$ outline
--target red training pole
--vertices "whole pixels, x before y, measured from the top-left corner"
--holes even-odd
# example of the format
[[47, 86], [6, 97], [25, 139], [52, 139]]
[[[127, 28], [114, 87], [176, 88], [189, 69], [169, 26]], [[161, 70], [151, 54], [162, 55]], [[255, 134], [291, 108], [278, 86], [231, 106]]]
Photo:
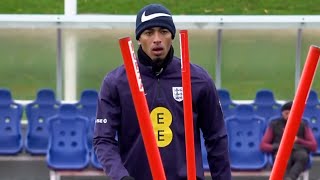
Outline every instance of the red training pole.
[[299, 128], [306, 102], [315, 73], [319, 59], [320, 51], [319, 47], [314, 46], [310, 46], [307, 58], [303, 69], [302, 74], [293, 102], [292, 108], [289, 115], [286, 126], [285, 127], [283, 136], [281, 140], [280, 145], [271, 174], [270, 180], [282, 180], [286, 170], [287, 162], [289, 159], [294, 142], [295, 137]]
[[143, 140], [147, 155], [148, 160], [153, 178], [159, 180], [166, 180], [162, 162], [161, 159], [159, 150], [157, 146], [152, 124], [150, 118], [149, 110], [145, 96], [142, 81], [140, 74], [137, 60], [135, 55], [134, 50], [133, 44], [130, 37], [126, 37], [119, 40], [121, 51], [123, 58], [127, 76], [134, 103], [135, 108], [138, 119], [141, 132]]
[[189, 51], [188, 38], [188, 34], [187, 30], [181, 30], [180, 33], [180, 40], [181, 62], [182, 83], [183, 89], [183, 104], [184, 114], [185, 136], [186, 150], [187, 170], [187, 174], [188, 180], [196, 180], [196, 168], [195, 161], [194, 138], [193, 116], [192, 105], [192, 96], [191, 89], [190, 70]]

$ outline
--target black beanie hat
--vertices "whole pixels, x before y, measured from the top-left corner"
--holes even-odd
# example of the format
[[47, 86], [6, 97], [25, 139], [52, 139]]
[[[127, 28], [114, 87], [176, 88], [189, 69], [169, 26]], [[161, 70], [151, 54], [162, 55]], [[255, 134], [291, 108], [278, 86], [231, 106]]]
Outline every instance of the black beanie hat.
[[174, 39], [176, 31], [175, 25], [174, 25], [171, 13], [170, 12], [167, 8], [162, 5], [158, 4], [151, 4], [142, 8], [138, 13], [136, 17], [136, 27], [135, 32], [136, 36], [136, 40], [138, 40], [140, 36], [143, 31], [149, 28], [156, 27], [162, 27], [167, 29], [171, 32], [172, 36], [172, 39]]
[[291, 108], [293, 103], [294, 102], [290, 101], [286, 103], [281, 107], [281, 112], [282, 112], [286, 110], [291, 110]]

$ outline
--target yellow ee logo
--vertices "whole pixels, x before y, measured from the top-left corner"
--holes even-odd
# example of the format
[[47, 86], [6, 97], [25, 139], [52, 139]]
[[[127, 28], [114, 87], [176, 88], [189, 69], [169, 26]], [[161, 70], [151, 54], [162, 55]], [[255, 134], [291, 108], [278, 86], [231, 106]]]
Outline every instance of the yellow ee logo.
[[150, 115], [157, 143], [158, 147], [164, 147], [170, 144], [173, 138], [173, 134], [172, 131], [169, 126], [171, 125], [172, 121], [172, 115], [171, 113], [167, 108], [163, 107], [157, 107], [152, 110]]

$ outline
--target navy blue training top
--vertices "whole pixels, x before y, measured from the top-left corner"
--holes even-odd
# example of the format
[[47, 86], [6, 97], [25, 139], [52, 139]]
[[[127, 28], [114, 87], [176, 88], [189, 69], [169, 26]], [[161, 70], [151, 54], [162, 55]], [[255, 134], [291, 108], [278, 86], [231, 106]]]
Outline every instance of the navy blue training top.
[[[123, 65], [108, 73], [105, 77], [99, 94], [97, 117], [94, 134], [94, 149], [98, 158], [101, 163], [106, 174], [114, 180], [118, 180], [125, 176], [131, 176], [138, 180], [151, 180], [152, 177], [147, 158], [131, 94], [125, 69]], [[181, 60], [175, 56], [173, 59], [162, 73], [157, 76], [153, 73], [150, 67], [138, 63], [146, 98], [150, 112], [150, 118], [152, 122], [157, 143], [160, 153], [167, 180], [178, 180], [187, 179], [186, 160], [184, 119], [183, 108], [183, 99], [181, 75]], [[209, 74], [202, 68], [194, 64], [190, 64], [192, 91], [192, 98], [194, 129], [196, 168], [197, 179], [204, 179], [204, 171], [202, 165], [202, 158], [200, 140], [200, 128], [203, 133], [208, 154], [208, 161], [212, 178], [216, 180], [227, 180], [231, 179], [230, 166], [228, 152], [228, 143], [224, 120], [215, 86]]]

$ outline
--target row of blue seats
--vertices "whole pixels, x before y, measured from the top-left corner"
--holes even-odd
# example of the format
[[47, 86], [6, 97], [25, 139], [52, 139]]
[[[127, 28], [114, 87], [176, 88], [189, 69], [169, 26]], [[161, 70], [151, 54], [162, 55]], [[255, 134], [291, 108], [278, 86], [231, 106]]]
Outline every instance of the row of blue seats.
[[[248, 106], [252, 106], [254, 114], [261, 117], [265, 119], [266, 123], [268, 124], [270, 120], [281, 115], [280, 108], [281, 110], [281, 104], [276, 101], [274, 94], [271, 90], [264, 89], [257, 91], [256, 96], [252, 104], [247, 104]], [[303, 114], [303, 119], [307, 120], [308, 124], [311, 128], [317, 142], [318, 146], [317, 150], [316, 155], [320, 155], [320, 104], [317, 92], [311, 89], [308, 96]], [[225, 120], [230, 117], [234, 116], [238, 116], [239, 111], [242, 111], [240, 106], [242, 106], [241, 104], [237, 104], [231, 99], [230, 94], [227, 89], [219, 89], [218, 92], [221, 103], [222, 109], [224, 113]]]
[[[92, 141], [92, 137], [88, 137], [88, 131], [92, 130], [90, 123], [94, 123], [96, 107], [97, 93], [92, 90], [84, 91], [79, 102], [75, 104], [61, 104], [55, 100], [53, 91], [47, 89], [43, 89], [38, 92], [36, 100], [32, 103], [28, 104], [26, 108], [28, 123], [28, 128], [26, 144], [27, 151], [33, 154], [46, 154], [49, 167], [57, 169], [77, 169], [86, 167], [91, 159], [99, 167], [96, 157], [89, 145]], [[267, 124], [266, 119], [255, 115], [255, 108], [251, 105], [238, 105], [234, 108], [235, 114], [226, 119], [226, 125], [229, 137], [230, 149], [229, 149], [232, 169], [240, 169], [248, 170], [264, 168], [268, 163], [266, 154], [260, 151], [259, 146], [262, 137]], [[19, 109], [19, 105], [14, 103], [9, 92], [4, 90], [0, 90], [0, 114], [5, 114], [2, 122], [0, 133], [0, 147], [6, 147], [7, 142], [17, 142], [18, 147], [22, 147], [21, 138], [19, 141], [19, 136], [13, 136], [20, 130], [9, 126], [11, 123], [20, 125], [18, 123], [13, 123], [13, 119], [7, 112], [12, 111], [11, 115], [16, 113], [17, 119], [21, 118], [21, 114], [17, 113], [17, 109]], [[208, 168], [203, 141], [203, 153], [204, 167]], [[42, 148], [41, 152], [39, 149], [40, 145]], [[34, 147], [32, 151], [31, 145]]]
[[[54, 91], [50, 89], [40, 89], [37, 93], [36, 99], [33, 102], [26, 105], [25, 110], [28, 123], [26, 135], [25, 139], [22, 138], [21, 129], [21, 120], [24, 108], [21, 104], [15, 103], [9, 90], [5, 89], [0, 89], [0, 154], [17, 154], [25, 147], [27, 152], [35, 155], [40, 154], [45, 154], [47, 151], [49, 134], [47, 126], [47, 119], [58, 114], [59, 108], [62, 104], [60, 101], [56, 100]], [[82, 116], [87, 118], [90, 123], [87, 133], [89, 139], [92, 139], [93, 128], [95, 119], [96, 109], [98, 94], [95, 90], [84, 90], [79, 101], [73, 105], [77, 108], [77, 113]], [[87, 142], [90, 149], [92, 145], [92, 140], [91, 140]]]
[[[280, 115], [280, 111], [282, 104], [278, 103], [276, 99], [273, 91], [268, 89], [262, 89], [257, 91], [254, 99], [252, 104], [251, 102], [251, 104], [254, 108], [254, 110], [257, 115], [265, 118], [268, 119], [274, 116]], [[231, 96], [230, 92], [226, 89], [218, 89], [218, 93], [221, 104], [224, 114], [225, 117], [228, 117], [234, 115], [235, 108], [240, 104], [235, 103]], [[306, 115], [310, 114], [309, 110], [315, 108], [319, 109], [320, 111], [320, 104], [317, 93], [315, 90], [311, 90], [308, 97], [306, 105], [305, 112]]]
[[[281, 104], [277, 102], [274, 96], [274, 94], [271, 90], [263, 89], [262, 90], [258, 90], [252, 104], [251, 102], [251, 104], [254, 108], [254, 112], [259, 116], [263, 117], [267, 119], [273, 116], [281, 114], [280, 113]], [[224, 117], [226, 118], [230, 116], [234, 115], [235, 109], [239, 104], [235, 103], [231, 97], [231, 96], [230, 92], [226, 89], [218, 89], [218, 94], [222, 108], [224, 113]]]
[[[260, 145], [261, 141], [269, 122], [264, 118], [256, 115], [254, 111], [254, 106], [247, 104], [242, 104], [238, 105], [235, 111], [235, 115], [229, 117], [225, 120], [229, 143], [229, 155], [231, 163], [231, 168], [234, 170], [261, 170], [272, 166], [273, 162], [271, 154], [260, 151]], [[206, 142], [202, 141], [202, 152], [204, 163], [205, 170], [209, 170], [209, 166], [206, 158], [207, 154], [205, 150], [205, 143]], [[276, 116], [269, 120], [274, 120], [280, 117]], [[318, 155], [320, 149], [318, 145]], [[310, 164], [312, 160], [310, 155]], [[308, 165], [311, 167], [311, 164]]]
[[23, 109], [22, 105], [14, 102], [8, 89], [0, 89], [0, 155], [11, 155], [18, 154], [25, 147], [26, 151], [34, 155], [46, 155], [47, 165], [54, 169], [82, 169], [86, 167], [90, 164], [97, 169], [102, 169], [92, 148], [92, 136], [94, 125], [98, 93], [94, 90], [86, 90], [82, 92], [79, 102], [72, 104], [63, 104], [56, 100], [53, 90], [49, 89], [42, 89], [38, 91], [36, 99], [31, 103], [26, 105], [25, 109], [28, 121], [28, 125], [25, 142], [23, 143], [20, 127]]

